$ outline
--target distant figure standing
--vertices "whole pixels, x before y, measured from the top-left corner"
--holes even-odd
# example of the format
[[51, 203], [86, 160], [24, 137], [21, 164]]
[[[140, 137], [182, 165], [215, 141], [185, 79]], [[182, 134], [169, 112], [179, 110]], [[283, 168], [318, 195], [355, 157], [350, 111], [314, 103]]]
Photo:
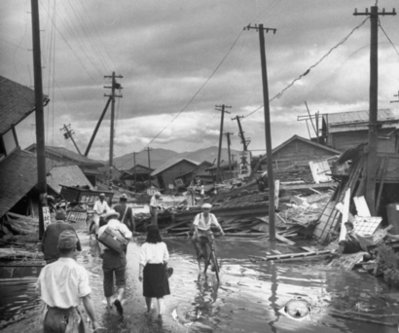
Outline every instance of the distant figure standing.
[[126, 225], [129, 229], [130, 231], [134, 232], [135, 228], [134, 217], [133, 212], [131, 207], [128, 207], [127, 202], [127, 196], [126, 194], [122, 194], [119, 201], [119, 204], [115, 205], [114, 207], [115, 211], [119, 213], [120, 219], [120, 221]]
[[45, 259], [47, 264], [51, 263], [57, 260], [60, 256], [58, 248], [58, 240], [59, 236], [63, 231], [68, 230], [75, 234], [77, 240], [76, 249], [81, 252], [81, 245], [79, 239], [73, 226], [66, 222], [65, 223], [66, 217], [64, 210], [60, 209], [56, 211], [55, 222], [50, 224], [46, 229], [43, 236], [41, 247]]
[[154, 225], [158, 225], [158, 214], [159, 212], [162, 208], [161, 204], [162, 202], [161, 194], [159, 192], [155, 192], [150, 201], [150, 206], [151, 224]]
[[93, 207], [94, 213], [94, 221], [97, 231], [99, 227], [101, 227], [104, 222], [100, 221], [102, 220], [102, 216], [107, 213], [110, 209], [109, 205], [105, 199], [105, 195], [104, 193], [100, 193], [99, 198], [95, 203]]
[[37, 284], [41, 299], [46, 304], [43, 326], [44, 326], [43, 333], [60, 332], [81, 333], [85, 332], [84, 321], [78, 308], [81, 299], [85, 309], [92, 322], [93, 330], [100, 328], [95, 317], [94, 308], [90, 297], [91, 291], [89, 284], [89, 275], [85, 268], [76, 262], [74, 258], [76, 247], [78, 240], [75, 233], [67, 230], [62, 232], [59, 236], [58, 241], [58, 249], [61, 257], [56, 261], [43, 267], [40, 273]]
[[166, 266], [169, 259], [169, 253], [166, 245], [162, 240], [158, 227], [154, 225], [149, 225], [147, 231], [147, 237], [145, 242], [141, 247], [139, 259], [139, 280], [143, 282], [143, 295], [145, 298], [148, 314], [150, 313], [151, 309], [152, 298], [157, 298], [157, 303], [156, 314], [160, 320], [162, 319], [163, 309], [163, 297], [170, 294], [170, 291]]
[[[126, 250], [120, 253], [101, 244], [100, 247], [104, 248], [102, 255], [103, 263], [102, 267], [104, 276], [103, 283], [104, 294], [106, 298], [108, 310], [112, 308], [112, 297], [114, 294], [114, 276], [115, 278], [115, 284], [117, 288], [117, 296], [113, 302], [119, 314], [123, 316], [122, 300], [123, 300], [126, 282], [126, 267], [127, 263], [126, 258]], [[98, 234], [98, 238], [108, 227], [119, 233], [126, 239], [130, 240], [132, 237], [132, 233], [125, 224], [121, 223], [118, 219], [119, 213], [112, 209], [105, 216], [106, 225], [100, 227]]]

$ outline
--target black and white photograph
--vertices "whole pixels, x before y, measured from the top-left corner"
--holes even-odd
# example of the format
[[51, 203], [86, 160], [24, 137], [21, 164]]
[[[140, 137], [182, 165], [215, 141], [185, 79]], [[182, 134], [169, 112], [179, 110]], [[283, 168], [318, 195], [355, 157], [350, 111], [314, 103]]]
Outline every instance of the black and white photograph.
[[56, 0], [0, 0], [0, 332], [9, 333], [153, 333], [238, 332], [261, 333], [399, 333], [399, 3], [395, 0]]

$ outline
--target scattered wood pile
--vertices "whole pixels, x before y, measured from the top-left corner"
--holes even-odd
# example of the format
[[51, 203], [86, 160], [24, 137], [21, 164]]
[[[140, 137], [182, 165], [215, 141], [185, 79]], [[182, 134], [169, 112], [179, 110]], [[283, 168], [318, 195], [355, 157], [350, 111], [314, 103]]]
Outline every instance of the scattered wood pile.
[[[249, 183], [218, 194], [212, 199], [213, 208], [211, 212], [215, 214], [227, 235], [236, 236], [264, 237], [268, 235], [268, 192], [259, 191], [254, 181]], [[296, 195], [292, 196], [289, 191], [284, 191], [279, 200], [279, 207], [276, 212], [277, 239], [288, 244], [294, 244], [289, 238], [305, 238], [311, 236], [320, 215], [331, 195], [328, 185], [325, 192], [309, 191], [306, 186], [302, 192], [312, 195], [301, 196], [300, 191], [296, 190]], [[199, 206], [188, 209], [184, 207], [180, 210], [168, 210], [158, 215], [158, 224], [161, 230], [169, 235], [180, 236], [185, 236], [190, 233], [195, 215], [202, 211]], [[145, 232], [145, 228], [150, 222], [150, 214], [140, 214], [135, 216], [137, 232]]]

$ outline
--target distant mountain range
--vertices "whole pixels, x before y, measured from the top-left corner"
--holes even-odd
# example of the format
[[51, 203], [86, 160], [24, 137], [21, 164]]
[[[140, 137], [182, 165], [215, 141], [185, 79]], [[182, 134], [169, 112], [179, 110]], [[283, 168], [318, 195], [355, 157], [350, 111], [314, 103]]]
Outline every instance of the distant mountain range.
[[[154, 149], [150, 150], [150, 160], [151, 168], [155, 169], [172, 159], [185, 158], [198, 162], [208, 161], [216, 164], [218, 155], [218, 147], [214, 146], [189, 152], [178, 153], [174, 151], [165, 149]], [[115, 167], [120, 170], [128, 170], [133, 167], [133, 153], [130, 153], [114, 158], [113, 162]], [[136, 163], [144, 166], [148, 166], [148, 154], [146, 150], [136, 153]], [[227, 162], [228, 160], [228, 150], [222, 147], [221, 160]], [[239, 151], [231, 149], [231, 152], [233, 161], [237, 161]]]

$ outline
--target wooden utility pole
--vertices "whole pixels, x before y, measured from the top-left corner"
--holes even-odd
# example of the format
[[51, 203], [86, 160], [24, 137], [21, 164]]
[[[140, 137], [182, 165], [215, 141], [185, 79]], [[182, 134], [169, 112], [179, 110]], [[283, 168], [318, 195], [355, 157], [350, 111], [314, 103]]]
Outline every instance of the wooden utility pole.
[[75, 148], [80, 155], [82, 155], [80, 150], [75, 141], [73, 136], [74, 132], [71, 128], [71, 125], [65, 125], [64, 123], [63, 128], [60, 129], [60, 130], [65, 132], [63, 134], [65, 139], [71, 139], [75, 147]]
[[45, 149], [45, 136], [44, 121], [43, 98], [42, 73], [40, 39], [40, 30], [39, 13], [38, 0], [31, 0], [32, 33], [33, 57], [34, 79], [35, 101], [36, 140], [37, 166], [38, 177], [37, 187], [39, 194], [39, 239], [42, 239], [44, 232], [44, 215], [43, 210], [44, 206], [47, 206], [47, 193], [46, 172]]
[[136, 152], [133, 152], [133, 162], [134, 176], [134, 180], [135, 186], [136, 188], [137, 177], [136, 162]]
[[106, 95], [103, 96], [110, 97], [111, 97], [111, 111], [110, 134], [110, 138], [109, 161], [109, 178], [110, 182], [112, 182], [113, 176], [113, 156], [114, 134], [114, 130], [115, 108], [115, 99], [116, 97], [120, 98], [124, 96], [120, 95], [116, 95], [115, 92], [116, 89], [121, 90], [122, 88], [120, 84], [116, 82], [116, 78], [122, 78], [124, 77], [120, 75], [116, 76], [114, 71], [111, 76], [104, 76], [104, 78], [111, 78], [111, 86], [104, 86], [104, 88], [111, 89], [111, 95], [104, 94]]
[[215, 110], [220, 111], [221, 113], [221, 121], [220, 126], [219, 143], [218, 151], [217, 168], [217, 181], [220, 181], [221, 179], [220, 164], [221, 159], [222, 139], [223, 135], [224, 115], [226, 113], [231, 113], [225, 109], [230, 108], [232, 107], [224, 104], [220, 105], [215, 105]]
[[267, 74], [266, 57], [265, 46], [264, 31], [268, 32], [271, 31], [275, 34], [278, 29], [270, 28], [264, 28], [263, 23], [258, 25], [252, 26], [248, 25], [245, 29], [249, 30], [254, 29], [259, 32], [260, 52], [262, 72], [263, 93], [264, 105], [265, 131], [266, 148], [267, 158], [268, 185], [269, 189], [269, 238], [271, 242], [275, 242], [276, 238], [275, 231], [275, 218], [274, 181], [273, 172], [272, 149], [271, 139], [270, 118], [269, 98], [268, 85]]
[[233, 120], [237, 120], [238, 125], [239, 129], [240, 139], [241, 137], [241, 142], [243, 146], [243, 150], [246, 151], [248, 150], [248, 145], [250, 142], [250, 140], [245, 138], [243, 130], [241, 125], [240, 118], [244, 118], [244, 116], [237, 116], [231, 119]]
[[366, 190], [366, 198], [371, 214], [374, 215], [378, 212], [374, 211], [376, 206], [375, 197], [376, 184], [377, 158], [377, 146], [378, 124], [378, 15], [396, 15], [395, 9], [389, 13], [384, 10], [378, 13], [378, 6], [372, 6], [369, 13], [367, 8], [364, 13], [358, 13], [356, 8], [354, 14], [355, 15], [365, 15], [370, 16], [371, 35], [370, 44], [370, 77], [369, 100], [369, 120], [368, 143]]
[[[148, 163], [148, 167], [151, 171], [151, 164], [150, 151], [152, 150], [148, 145], [147, 150]], [[150, 175], [148, 180], [149, 184], [149, 188], [151, 185], [151, 179]]]
[[107, 110], [111, 102], [112, 98], [112, 96], [109, 96], [109, 97], [104, 108], [102, 113], [97, 123], [91, 138], [84, 154], [84, 156], [88, 156], [88, 154], [90, 150], [97, 133], [98, 130], [104, 117]]
[[227, 138], [228, 154], [229, 168], [230, 172], [232, 170], [231, 153], [231, 144], [230, 135], [234, 133], [228, 132], [225, 133], [225, 134]]

